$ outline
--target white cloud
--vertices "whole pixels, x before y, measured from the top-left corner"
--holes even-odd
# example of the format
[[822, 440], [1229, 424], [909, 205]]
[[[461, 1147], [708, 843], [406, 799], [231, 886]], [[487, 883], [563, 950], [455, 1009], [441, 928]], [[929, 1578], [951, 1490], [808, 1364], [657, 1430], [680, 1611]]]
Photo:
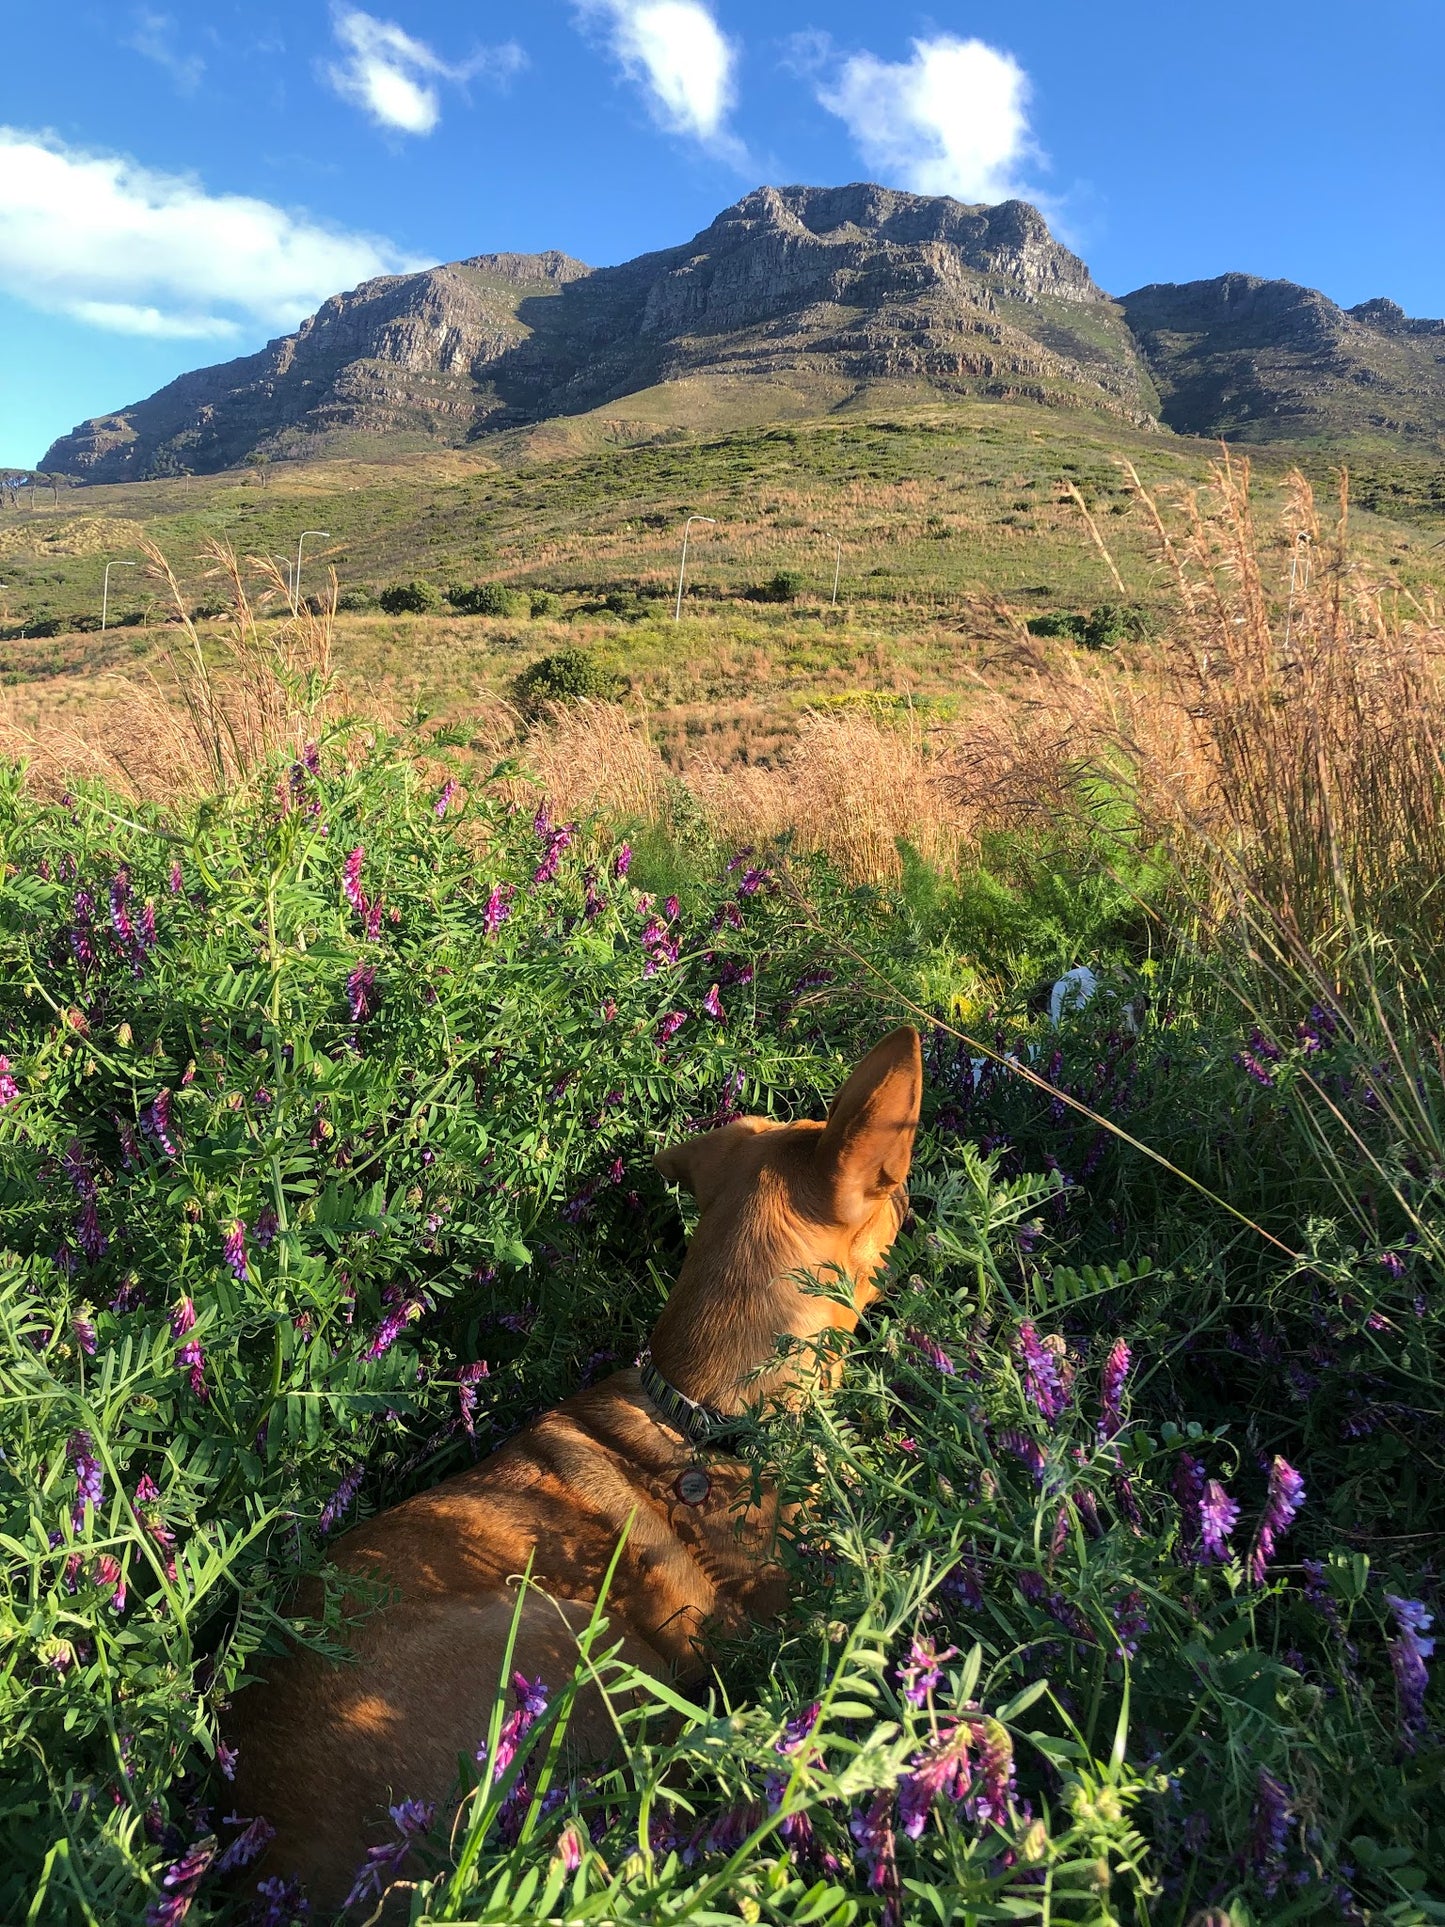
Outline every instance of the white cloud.
[[0, 126], [0, 290], [34, 307], [115, 332], [172, 338], [223, 339], [249, 331], [291, 328], [328, 296], [379, 274], [419, 267], [381, 239], [328, 229], [257, 198], [210, 194], [196, 179], [152, 171], [123, 156], [86, 153], [48, 137]]
[[818, 88], [819, 102], [846, 123], [868, 166], [892, 183], [926, 194], [948, 194], [967, 202], [996, 202], [1030, 192], [1020, 185], [1019, 170], [1026, 161], [1039, 159], [1028, 123], [1030, 80], [1012, 57], [977, 40], [945, 36], [912, 42], [912, 60], [891, 64], [865, 52], [845, 61], [834, 83]]
[[338, 94], [362, 108], [381, 127], [420, 136], [430, 135], [440, 120], [440, 101], [436, 81], [462, 84], [482, 74], [500, 81], [511, 77], [525, 65], [525, 54], [515, 42], [480, 50], [458, 66], [443, 61], [427, 43], [415, 39], [394, 22], [380, 20], [356, 8], [334, 5], [332, 26], [346, 57], [325, 67], [326, 78]]
[[175, 45], [176, 23], [171, 16], [142, 7], [136, 10], [134, 28], [123, 44], [169, 72], [180, 94], [191, 94], [196, 91], [205, 72], [205, 61], [198, 53], [182, 54]]
[[736, 143], [724, 128], [735, 99], [736, 53], [703, 0], [582, 0], [583, 14], [607, 18], [613, 50], [630, 76], [647, 90], [655, 113], [670, 131], [692, 137], [722, 152], [741, 153]]

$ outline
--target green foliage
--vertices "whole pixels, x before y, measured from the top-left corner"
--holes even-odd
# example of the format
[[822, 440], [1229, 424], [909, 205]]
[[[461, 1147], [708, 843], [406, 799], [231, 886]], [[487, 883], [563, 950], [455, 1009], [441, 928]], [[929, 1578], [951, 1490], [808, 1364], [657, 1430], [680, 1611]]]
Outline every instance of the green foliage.
[[[1433, 1603], [1440, 1384], [1441, 1012], [1387, 996], [1383, 956], [1369, 992], [1325, 1011], [1276, 968], [1266, 1009], [1243, 958], [1151, 955], [1135, 899], [1168, 895], [1160, 859], [1122, 843], [1112, 798], [1096, 796], [1097, 845], [996, 839], [976, 875], [941, 880], [910, 856], [897, 892], [845, 891], [829, 873], [751, 854], [731, 869], [677, 797], [628, 865], [607, 834], [509, 808], [479, 781], [466, 802], [419, 788], [412, 759], [385, 747], [361, 763], [335, 746], [259, 776], [253, 789], [164, 818], [88, 791], [49, 806], [0, 779], [0, 1918], [136, 1927], [198, 1827], [233, 1838], [214, 1762], [226, 1702], [261, 1668], [299, 1573], [325, 1569], [327, 1531], [439, 1480], [595, 1373], [633, 1358], [677, 1268], [682, 1225], [650, 1162], [657, 1144], [732, 1114], [818, 1115], [858, 1054], [920, 997], [980, 1040], [929, 1033], [924, 1125], [890, 1280], [834, 1392], [755, 1428], [740, 1448], [780, 1480], [790, 1505], [791, 1614], [729, 1646], [708, 1689], [681, 1695], [618, 1664], [601, 1609], [588, 1642], [624, 1734], [616, 1758], [583, 1776], [568, 1763], [563, 1692], [499, 1781], [470, 1772], [458, 1829], [421, 1842], [406, 1869], [416, 1921], [1034, 1921], [1182, 1926], [1211, 1903], [1244, 1920], [1439, 1922], [1445, 1834], [1435, 1700], [1402, 1725], [1389, 1594]], [[1262, 1574], [1246, 1566], [1277, 1454], [1303, 1471], [1306, 1505]], [[1223, 1560], [1201, 1560], [1189, 1470], [1223, 1482], [1242, 1512]], [[1073, 962], [1098, 966], [1102, 990], [1055, 1033], [1029, 993]], [[971, 1764], [926, 1800], [916, 1779], [952, 1740]], [[648, 973], [642, 933], [657, 916], [679, 949]], [[214, 1883], [196, 1897], [187, 1925], [232, 1918]], [[1111, 1137], [1082, 1106], [1160, 1152], [1176, 1171]], [[324, 1606], [306, 1636], [335, 1639], [336, 1607]]]
[[455, 585], [448, 589], [446, 599], [460, 614], [490, 617], [507, 617], [526, 616], [532, 613], [531, 596], [526, 592], [495, 583], [482, 583], [469, 586]]
[[350, 588], [340, 592], [337, 598], [337, 611], [343, 613], [356, 613], [368, 611], [376, 607], [376, 599], [368, 590], [357, 588]]
[[1040, 615], [1029, 619], [1027, 625], [1031, 634], [1042, 637], [1056, 637], [1071, 640], [1087, 648], [1102, 650], [1112, 648], [1126, 641], [1147, 641], [1153, 633], [1147, 613], [1136, 605], [1108, 603], [1096, 606], [1088, 615], [1066, 612]]
[[779, 571], [762, 584], [755, 585], [744, 592], [748, 600], [764, 603], [790, 603], [797, 600], [804, 587], [804, 578], [796, 571]]
[[441, 607], [441, 596], [434, 586], [424, 581], [413, 580], [391, 585], [381, 591], [377, 599], [381, 610], [388, 615], [411, 614], [433, 614]]
[[619, 692], [619, 679], [584, 649], [569, 648], [536, 660], [519, 674], [513, 685], [514, 695], [525, 710], [534, 712], [548, 703], [563, 703], [584, 700], [612, 700]]

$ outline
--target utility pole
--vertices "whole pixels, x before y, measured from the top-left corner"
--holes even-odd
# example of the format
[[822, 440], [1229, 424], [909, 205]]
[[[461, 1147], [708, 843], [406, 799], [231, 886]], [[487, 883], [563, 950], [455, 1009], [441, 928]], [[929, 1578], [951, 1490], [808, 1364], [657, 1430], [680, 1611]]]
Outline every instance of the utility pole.
[[300, 589], [302, 565], [302, 554], [305, 540], [312, 536], [330, 540], [330, 531], [306, 530], [301, 535], [298, 544], [295, 572], [292, 582], [292, 609], [293, 617], [299, 615], [300, 601]]
[[690, 529], [695, 522], [716, 525], [716, 518], [700, 515], [688, 516], [684, 530], [675, 614], [675, 622], [680, 622], [681, 616]]
[[835, 569], [832, 597], [832, 607], [837, 606], [841, 576], [842, 544], [841, 539], [837, 539], [837, 547]]
[[105, 566], [105, 571], [103, 585], [103, 596], [101, 634], [105, 633], [108, 621], [108, 592], [109, 576], [112, 569], [116, 567], [126, 568], [139, 566], [134, 561], [108, 561]]

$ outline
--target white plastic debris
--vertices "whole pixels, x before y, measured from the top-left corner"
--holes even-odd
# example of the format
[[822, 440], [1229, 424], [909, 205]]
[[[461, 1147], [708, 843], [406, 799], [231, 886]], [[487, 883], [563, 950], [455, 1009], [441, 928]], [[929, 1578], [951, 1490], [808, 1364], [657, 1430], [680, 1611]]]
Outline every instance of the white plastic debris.
[[1068, 972], [1054, 984], [1050, 1000], [1050, 1018], [1053, 1028], [1057, 1029], [1066, 1010], [1081, 1009], [1091, 1001], [1099, 989], [1099, 977], [1086, 966], [1080, 966]]

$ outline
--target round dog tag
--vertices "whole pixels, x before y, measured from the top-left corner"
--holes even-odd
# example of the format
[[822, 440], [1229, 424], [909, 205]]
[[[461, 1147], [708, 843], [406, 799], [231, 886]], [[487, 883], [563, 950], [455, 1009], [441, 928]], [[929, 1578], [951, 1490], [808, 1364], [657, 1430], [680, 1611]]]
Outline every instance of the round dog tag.
[[682, 1473], [676, 1481], [674, 1489], [679, 1501], [691, 1507], [703, 1506], [710, 1494], [711, 1482], [707, 1474], [699, 1469], [693, 1468]]

